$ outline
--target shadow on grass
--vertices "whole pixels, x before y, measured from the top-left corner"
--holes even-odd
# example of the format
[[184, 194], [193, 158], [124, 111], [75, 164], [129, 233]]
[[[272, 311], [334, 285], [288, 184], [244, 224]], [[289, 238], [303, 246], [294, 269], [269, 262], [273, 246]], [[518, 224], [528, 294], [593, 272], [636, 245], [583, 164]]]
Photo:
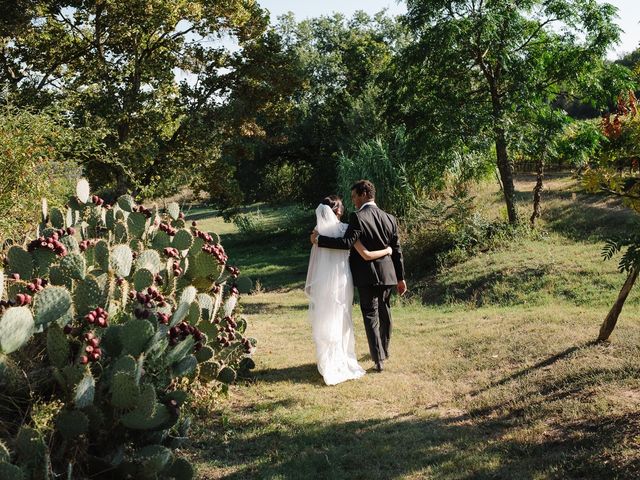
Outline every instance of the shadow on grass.
[[242, 306], [243, 313], [247, 314], [264, 315], [282, 313], [293, 311], [300, 312], [308, 310], [308, 304], [283, 305], [279, 305], [267, 302], [257, 302], [255, 303], [243, 303]]
[[[216, 465], [233, 468], [234, 472], [222, 478], [231, 479], [388, 479], [409, 476], [414, 478], [463, 479], [530, 479], [539, 478], [594, 479], [636, 478], [640, 465], [637, 458], [612, 462], [606, 451], [607, 447], [630, 441], [640, 425], [640, 420], [631, 415], [605, 417], [599, 422], [579, 421], [558, 430], [542, 442], [534, 442], [509, 435], [512, 424], [487, 419], [471, 424], [463, 417], [417, 419], [409, 416], [313, 426], [301, 431], [284, 431], [267, 422], [251, 425], [251, 442], [235, 434], [222, 445], [212, 441], [202, 458], [215, 458]], [[255, 459], [252, 463], [237, 465], [240, 459]]]
[[576, 352], [582, 349], [593, 346], [597, 344], [595, 341], [590, 341], [578, 346], [572, 346], [537, 363], [489, 384], [488, 386], [474, 391], [469, 394], [472, 397], [476, 396], [493, 388], [504, 385], [514, 380], [516, 380], [540, 369], [546, 368], [551, 366], [557, 362], [568, 358]]
[[[424, 290], [422, 301], [426, 304], [443, 304], [453, 302], [470, 302], [478, 306], [495, 303], [506, 304], [519, 303], [522, 299], [515, 296], [520, 292], [529, 292], [541, 290], [545, 287], [546, 277], [550, 271], [550, 266], [546, 265], [539, 268], [522, 268], [517, 271], [495, 271], [482, 275], [474, 276], [472, 281], [466, 280], [452, 281], [445, 284], [437, 278], [433, 279], [429, 288]], [[499, 284], [500, 288], [495, 291]]]
[[262, 383], [278, 383], [282, 382], [301, 383], [324, 385], [323, 380], [319, 373], [315, 363], [311, 363], [292, 367], [277, 369], [271, 369], [259, 370], [255, 372], [255, 379]]
[[[632, 412], [601, 412], [563, 415], [563, 408], [577, 402], [587, 404], [594, 388], [621, 382], [626, 385], [640, 374], [640, 367], [628, 365], [575, 368], [580, 362], [579, 355], [596, 344], [587, 342], [561, 351], [473, 392], [469, 410], [452, 416], [428, 417], [428, 409], [420, 416], [405, 414], [391, 418], [344, 422], [308, 422], [276, 416], [277, 405], [257, 403], [262, 416], [243, 416], [234, 426], [234, 435], [214, 438], [198, 444], [201, 465], [209, 464], [231, 471], [222, 478], [233, 479], [380, 479], [402, 478], [473, 479], [623, 479], [640, 478], [640, 453], [637, 448], [637, 436], [640, 429], [640, 417]], [[258, 382], [288, 382], [323, 385], [314, 363], [295, 367], [258, 372]], [[509, 391], [506, 399], [499, 394], [501, 387], [511, 382], [521, 382]], [[562, 362], [571, 362], [574, 368], [562, 368]], [[480, 408], [472, 408], [475, 400], [483, 402]]]

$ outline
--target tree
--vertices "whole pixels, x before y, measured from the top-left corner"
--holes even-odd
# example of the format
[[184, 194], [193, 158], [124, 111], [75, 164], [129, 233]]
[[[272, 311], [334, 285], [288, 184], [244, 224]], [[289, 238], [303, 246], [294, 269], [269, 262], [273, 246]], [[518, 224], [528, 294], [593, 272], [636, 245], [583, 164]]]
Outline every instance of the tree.
[[[214, 168], [219, 156], [219, 147], [228, 132], [227, 125], [218, 120], [215, 113], [234, 87], [236, 66], [242, 62], [244, 49], [258, 41], [268, 26], [268, 18], [263, 10], [252, 0], [223, 0], [212, 2], [201, 0], [135, 0], [124, 2], [113, 0], [93, 0], [85, 2], [67, 0], [23, 2], [26, 21], [2, 22], [1, 80], [11, 102], [21, 105], [61, 104], [68, 111], [74, 126], [106, 131], [102, 140], [112, 155], [109, 163], [98, 157], [88, 158], [83, 166], [96, 185], [114, 185], [120, 194], [132, 187], [137, 194], [150, 195], [165, 193], [190, 178]], [[176, 75], [184, 79], [178, 83]]]
[[607, 4], [599, 4], [594, 0], [491, 0], [407, 0], [408, 10], [404, 20], [415, 38], [407, 48], [401, 60], [398, 72], [405, 89], [414, 88], [412, 107], [407, 107], [422, 122], [434, 122], [423, 131], [435, 130], [434, 136], [452, 147], [468, 140], [469, 136], [489, 135], [495, 148], [496, 161], [502, 183], [509, 222], [518, 222], [510, 147], [511, 135], [519, 128], [518, 119], [525, 111], [539, 109], [541, 105], [551, 105], [555, 98], [589, 76], [591, 65], [604, 56], [608, 47], [617, 41], [620, 31], [613, 21], [617, 9]]
[[[384, 93], [378, 83], [398, 49], [402, 38], [402, 30], [396, 20], [381, 13], [371, 16], [358, 11], [351, 19], [340, 15], [328, 16], [297, 22], [292, 15], [280, 17], [275, 29], [283, 48], [281, 53], [282, 67], [277, 75], [284, 76], [284, 82], [260, 79], [265, 86], [284, 83], [293, 88], [274, 99], [271, 114], [262, 114], [257, 116], [255, 129], [234, 142], [234, 157], [243, 159], [238, 162], [236, 175], [243, 185], [243, 190], [255, 193], [252, 200], [301, 201], [315, 202], [337, 188], [337, 165], [341, 152], [352, 153], [362, 141], [372, 140], [386, 129], [382, 98]], [[233, 93], [231, 106], [246, 104], [244, 92]]]
[[[637, 101], [633, 92], [629, 92], [627, 96], [619, 96], [617, 111], [611, 121], [611, 114], [604, 114], [602, 121], [602, 131], [607, 140], [597, 161], [584, 175], [586, 189], [593, 192], [603, 192], [621, 199], [625, 205], [640, 214], [640, 116], [638, 110]], [[607, 241], [602, 254], [605, 259], [610, 259], [619, 252], [623, 252], [618, 268], [628, 276], [616, 300], [601, 326], [597, 341], [606, 341], [613, 331], [626, 300], [638, 277], [640, 270], [640, 235], [632, 231], [625, 238], [612, 238]]]

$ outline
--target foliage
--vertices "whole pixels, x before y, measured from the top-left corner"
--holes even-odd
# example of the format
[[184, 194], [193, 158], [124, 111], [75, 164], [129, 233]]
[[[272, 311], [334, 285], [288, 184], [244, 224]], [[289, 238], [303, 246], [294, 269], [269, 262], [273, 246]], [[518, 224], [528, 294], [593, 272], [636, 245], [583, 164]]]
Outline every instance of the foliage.
[[20, 238], [38, 221], [40, 199], [46, 195], [52, 206], [62, 206], [67, 196], [72, 190], [79, 173], [78, 163], [92, 152], [101, 150], [91, 132], [69, 129], [55, 112], [37, 114], [11, 107], [2, 107], [0, 111], [0, 164], [0, 226], [0, 244], [8, 238]]
[[422, 276], [437, 269], [442, 270], [464, 261], [476, 254], [503, 247], [518, 238], [540, 238], [544, 233], [529, 230], [528, 226], [522, 224], [512, 225], [499, 220], [489, 220], [477, 211], [477, 200], [469, 194], [464, 184], [457, 184], [448, 195], [425, 200], [404, 219], [403, 226], [404, 235], [403, 242], [406, 263], [416, 276]]
[[[379, 77], [385, 73], [403, 35], [398, 22], [382, 13], [371, 16], [357, 11], [351, 19], [338, 14], [298, 22], [290, 15], [280, 17], [273, 33], [278, 36], [282, 49], [278, 57], [282, 66], [278, 78], [288, 72], [286, 79], [287, 90], [276, 87], [270, 115], [260, 115], [256, 120], [256, 124], [244, 137], [237, 140], [229, 150], [236, 160], [236, 176], [249, 201], [302, 202], [313, 205], [326, 195], [336, 191], [337, 184], [336, 177], [340, 154], [351, 155], [363, 141], [370, 141], [386, 132], [382, 98], [384, 94], [378, 84]], [[230, 108], [241, 108], [246, 102], [246, 92], [238, 91], [231, 99]]]
[[561, 136], [557, 141], [554, 160], [557, 165], [568, 165], [580, 169], [586, 168], [591, 160], [599, 155], [600, 150], [606, 138], [601, 131], [599, 123], [593, 120], [573, 122], [566, 125]]
[[349, 195], [351, 184], [360, 179], [370, 179], [376, 187], [376, 202], [384, 209], [398, 216], [403, 216], [416, 206], [426, 192], [430, 185], [436, 182], [436, 178], [429, 178], [429, 173], [420, 162], [412, 162], [407, 155], [407, 151], [410, 141], [403, 129], [398, 129], [388, 142], [378, 138], [361, 144], [350, 157], [343, 153], [338, 162], [338, 191], [345, 194], [344, 202], [353, 209]]
[[471, 2], [464, 0], [445, 2], [438, 0], [409, 0], [407, 13], [404, 19], [414, 39], [397, 59], [395, 76], [389, 91], [395, 97], [390, 104], [392, 115], [399, 121], [410, 125], [420, 145], [433, 152], [449, 152], [477, 137], [480, 146], [489, 138], [495, 146], [496, 162], [504, 189], [504, 196], [510, 223], [517, 223], [511, 153], [512, 135], [518, 130], [522, 115], [548, 105], [565, 92], [574, 92], [576, 87], [599, 82], [592, 65], [604, 56], [608, 47], [618, 39], [618, 29], [614, 23], [615, 7], [590, 0], [575, 2], [570, 0], [513, 2]]
[[227, 265], [227, 257], [215, 234], [188, 227], [177, 203], [168, 204], [165, 211], [137, 205], [131, 195], [122, 195], [113, 206], [89, 192], [89, 184], [81, 179], [66, 211], [56, 208], [44, 211], [38, 236], [24, 247], [13, 245], [5, 254], [5, 273], [0, 273], [0, 382], [4, 394], [0, 397], [1, 441], [10, 447], [9, 455], [0, 459], [4, 471], [12, 470], [30, 478], [49, 478], [64, 474], [71, 478], [193, 478], [192, 466], [173, 452], [188, 437], [189, 419], [180, 410], [190, 397], [185, 378], [200, 382], [221, 382], [223, 392], [236, 378], [238, 371], [254, 367], [249, 355], [256, 342], [244, 336], [248, 322], [239, 314], [238, 299], [241, 278], [237, 268]]
[[[242, 86], [243, 65], [259, 63], [268, 71], [269, 55], [248, 63], [245, 54], [264, 42], [268, 21], [266, 14], [256, 2], [248, 0], [226, 0], [213, 2], [188, 0], [135, 0], [125, 3], [113, 0], [81, 2], [66, 0], [51, 2], [34, 0], [23, 2], [20, 18], [3, 23], [0, 80], [8, 99], [18, 105], [59, 105], [68, 112], [73, 126], [102, 132], [100, 138], [109, 152], [109, 157], [91, 156], [85, 160], [85, 172], [98, 186], [121, 193], [130, 190], [148, 197], [170, 193], [182, 185], [210, 177], [223, 180], [226, 176], [217, 174], [226, 167], [221, 161], [221, 147], [229, 135], [261, 112], [264, 101], [256, 98], [255, 90], [245, 89], [253, 102], [246, 111], [235, 110], [233, 116], [226, 115], [220, 100], [229, 96], [229, 92]], [[228, 36], [231, 42], [221, 41]]]
[[[640, 214], [640, 117], [636, 98], [633, 91], [619, 97], [617, 110], [614, 115], [605, 114], [602, 119], [601, 126], [602, 134], [606, 139], [599, 156], [593, 164], [593, 168], [586, 171], [584, 175], [584, 182], [587, 190], [593, 192], [603, 192], [622, 199], [624, 204], [635, 212]], [[610, 259], [618, 252], [625, 250], [619, 265], [620, 271], [629, 272], [640, 267], [640, 239], [634, 233], [626, 236], [608, 239], [603, 251], [603, 258]]]

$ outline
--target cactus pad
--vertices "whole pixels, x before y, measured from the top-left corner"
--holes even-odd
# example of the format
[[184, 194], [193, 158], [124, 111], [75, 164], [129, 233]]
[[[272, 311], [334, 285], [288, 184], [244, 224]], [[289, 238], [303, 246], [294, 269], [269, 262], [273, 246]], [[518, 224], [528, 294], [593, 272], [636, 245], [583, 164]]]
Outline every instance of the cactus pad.
[[76, 440], [81, 435], [87, 433], [89, 425], [89, 419], [84, 413], [78, 410], [62, 410], [58, 415], [56, 422], [57, 429], [66, 440]]
[[17, 457], [17, 463], [26, 467], [30, 470], [43, 467], [45, 462], [46, 450], [46, 446], [41, 434], [32, 428], [23, 426], [20, 429], [16, 438], [15, 446]]
[[32, 252], [35, 268], [34, 274], [41, 277], [46, 277], [49, 273], [50, 268], [58, 259], [57, 255], [53, 252], [47, 249], [38, 248]]
[[56, 321], [69, 312], [72, 305], [72, 301], [70, 293], [66, 288], [58, 286], [50, 286], [37, 293], [34, 297], [34, 304], [35, 322], [36, 326], [45, 326], [52, 322]]
[[180, 212], [180, 208], [178, 204], [175, 202], [171, 202], [166, 206], [166, 210], [173, 220], [177, 220], [179, 217]]
[[202, 238], [198, 237], [194, 237], [192, 245], [189, 251], [189, 255], [193, 256], [202, 251], [202, 247], [205, 245], [205, 241]]
[[112, 367], [114, 373], [119, 372], [128, 373], [134, 376], [136, 372], [136, 362], [132, 355], [127, 355], [118, 358], [113, 364]]
[[210, 277], [217, 278], [221, 272], [221, 268], [218, 264], [217, 260], [212, 256], [204, 252], [200, 252], [189, 257], [190, 261], [190, 267], [187, 272], [187, 276], [192, 279], [200, 277]]
[[110, 258], [111, 266], [118, 277], [128, 277], [131, 271], [133, 259], [133, 254], [130, 247], [124, 244], [120, 244], [113, 247]]
[[33, 334], [35, 325], [31, 311], [26, 307], [15, 307], [6, 310], [0, 319], [0, 352], [5, 353], [10, 353], [20, 348], [27, 343]]
[[111, 402], [114, 407], [124, 409], [132, 409], [136, 406], [140, 392], [132, 374], [121, 372], [117, 372], [113, 377], [111, 384]]
[[103, 291], [98, 282], [93, 276], [87, 275], [83, 281], [79, 281], [74, 292], [74, 301], [76, 308], [76, 312], [78, 316], [83, 316], [104, 303], [103, 295]]
[[179, 229], [173, 239], [172, 246], [173, 247], [181, 251], [190, 249], [193, 242], [193, 236], [188, 230], [184, 229]]
[[47, 353], [51, 364], [60, 369], [69, 363], [70, 349], [69, 343], [65, 335], [59, 326], [54, 324], [47, 329]]
[[198, 363], [196, 357], [193, 355], [188, 355], [178, 362], [172, 366], [172, 377], [188, 377], [192, 375], [195, 371]]
[[143, 213], [134, 212], [130, 213], [127, 219], [127, 224], [130, 235], [136, 238], [142, 238], [145, 232], [147, 225], [147, 218]]
[[153, 250], [145, 250], [139, 254], [136, 260], [136, 268], [144, 268], [150, 271], [155, 275], [159, 272], [162, 266], [162, 262], [160, 256], [157, 251]]
[[[72, 253], [63, 258], [60, 264], [60, 274], [64, 275], [76, 280], [80, 280], [84, 279], [86, 270], [86, 262], [84, 256], [80, 254]], [[53, 273], [53, 270], [50, 272]]]
[[218, 363], [214, 361], [208, 361], [200, 364], [199, 375], [200, 379], [206, 382], [210, 382], [216, 380], [217, 377], [220, 370], [220, 367]]
[[79, 179], [76, 186], [76, 196], [79, 201], [84, 204], [88, 202], [90, 194], [90, 185], [86, 179]]
[[107, 242], [103, 240], [99, 240], [95, 246], [94, 252], [96, 261], [100, 268], [104, 271], [108, 271], [110, 264], [109, 255], [110, 257], [109, 247]]
[[172, 459], [172, 452], [167, 448], [160, 445], [148, 445], [138, 451], [135, 457], [136, 462], [142, 470], [146, 476], [150, 476], [154, 477], [167, 467]]
[[212, 318], [211, 314], [212, 314], [214, 306], [214, 300], [210, 295], [203, 293], [197, 295], [197, 301], [200, 307], [201, 311], [201, 316], [204, 321], [210, 321]]
[[186, 318], [189, 313], [191, 304], [185, 302], [181, 302], [178, 306], [176, 310], [171, 317], [170, 326], [173, 326], [179, 323]]
[[199, 351], [195, 353], [195, 357], [198, 362], [198, 363], [202, 363], [212, 359], [214, 355], [214, 351], [211, 347], [207, 346], [202, 347]]
[[169, 351], [165, 358], [165, 363], [168, 367], [175, 363], [180, 361], [191, 352], [195, 343], [191, 336], [179, 343]]
[[236, 320], [237, 325], [235, 329], [238, 332], [242, 334], [246, 331], [247, 325], [247, 321], [243, 318], [242, 317]]
[[86, 368], [82, 379], [76, 386], [74, 394], [74, 402], [77, 408], [83, 408], [87, 407], [93, 403], [95, 392], [95, 380], [90, 370]]
[[33, 275], [33, 260], [31, 254], [22, 248], [17, 246], [12, 246], [7, 253], [9, 273], [18, 273], [22, 279], [30, 279]]
[[108, 355], [112, 357], [116, 357], [122, 352], [121, 331], [124, 327], [121, 325], [110, 325], [105, 331], [102, 337], [101, 347]]
[[15, 465], [5, 462], [0, 461], [0, 480], [25, 480], [26, 478], [24, 471], [19, 467]]
[[120, 337], [124, 352], [133, 356], [136, 357], [146, 349], [154, 335], [155, 330], [153, 326], [149, 321], [140, 319], [132, 319], [123, 325], [120, 333]]
[[153, 248], [157, 250], [162, 250], [167, 247], [171, 246], [171, 240], [168, 234], [164, 231], [158, 230], [155, 234], [151, 243]]
[[133, 212], [133, 210], [135, 206], [135, 202], [134, 198], [130, 195], [122, 195], [117, 199], [117, 203], [118, 205], [123, 211], [128, 212]]
[[116, 210], [113, 208], [106, 212], [105, 218], [105, 222], [107, 229], [112, 230], [114, 229], [116, 222]]
[[61, 229], [65, 227], [65, 219], [63, 214], [61, 210], [57, 208], [53, 208], [49, 210], [49, 218], [52, 226], [57, 229]]
[[187, 322], [195, 326], [199, 322], [200, 318], [200, 309], [197, 303], [193, 302], [190, 306], [189, 312], [187, 318]]
[[198, 324], [198, 328], [205, 334], [210, 338], [214, 338], [218, 336], [219, 330], [217, 325], [210, 321], [202, 321]]
[[55, 285], [64, 286], [71, 290], [72, 287], [72, 278], [66, 275], [65, 274], [61, 267], [57, 266], [52, 266], [49, 273], [49, 279], [51, 284]]
[[136, 411], [130, 412], [124, 415], [121, 419], [123, 425], [128, 428], [136, 430], [153, 430], [162, 427], [168, 428], [175, 420], [172, 423], [172, 418], [166, 406], [156, 402], [152, 416], [146, 416]]
[[248, 294], [252, 292], [253, 290], [253, 283], [252, 281], [249, 277], [241, 276], [237, 279], [236, 284], [240, 294]]
[[157, 405], [156, 398], [155, 388], [149, 384], [145, 384], [141, 389], [136, 406], [134, 412], [141, 415], [148, 417], [152, 417], [156, 406]]
[[236, 379], [237, 374], [235, 370], [228, 366], [226, 366], [219, 371], [217, 379], [221, 382], [227, 384], [232, 384]]
[[137, 291], [141, 291], [149, 287], [153, 284], [154, 280], [154, 274], [146, 268], [141, 268], [136, 270], [133, 276], [133, 281], [134, 287]]
[[60, 241], [67, 249], [68, 253], [79, 253], [80, 251], [79, 244], [75, 237], [68, 235], [63, 237]]
[[193, 467], [186, 459], [180, 458], [175, 459], [170, 468], [166, 471], [166, 475], [170, 478], [177, 480], [191, 480], [194, 478], [195, 474]]
[[128, 240], [128, 233], [126, 225], [123, 222], [119, 221], [115, 223], [113, 231], [115, 240], [120, 243], [126, 243]]
[[220, 236], [217, 233], [213, 232], [208, 232], [208, 233], [212, 238], [213, 243], [218, 244], [222, 243], [221, 242]]
[[197, 294], [197, 290], [192, 286], [187, 286], [183, 291], [180, 298], [180, 303], [191, 303], [195, 301]]

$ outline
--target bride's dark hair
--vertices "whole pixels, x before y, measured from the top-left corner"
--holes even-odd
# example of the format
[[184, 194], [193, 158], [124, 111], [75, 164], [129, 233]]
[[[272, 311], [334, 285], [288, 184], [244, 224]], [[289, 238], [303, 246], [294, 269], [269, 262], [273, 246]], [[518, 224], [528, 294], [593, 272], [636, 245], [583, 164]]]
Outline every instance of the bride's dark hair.
[[344, 212], [344, 208], [341, 197], [337, 195], [331, 195], [326, 197], [322, 200], [321, 204], [328, 205], [336, 215], [339, 218]]

